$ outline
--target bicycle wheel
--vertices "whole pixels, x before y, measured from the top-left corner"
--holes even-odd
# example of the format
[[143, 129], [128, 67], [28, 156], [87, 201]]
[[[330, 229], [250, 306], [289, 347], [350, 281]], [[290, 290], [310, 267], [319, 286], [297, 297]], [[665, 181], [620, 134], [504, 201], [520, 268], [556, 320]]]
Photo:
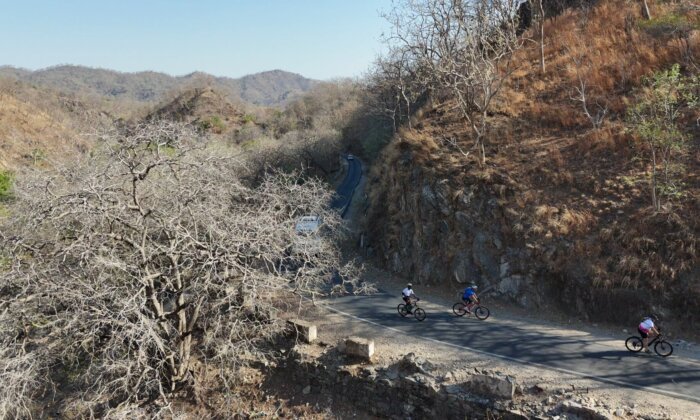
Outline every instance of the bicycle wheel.
[[636, 353], [641, 351], [643, 347], [643, 343], [641, 338], [636, 336], [631, 336], [625, 341], [625, 345], [628, 350]]
[[662, 340], [657, 342], [654, 346], [654, 350], [659, 356], [666, 357], [670, 356], [673, 352], [673, 346], [668, 342], [664, 340]]
[[408, 313], [406, 309], [405, 304], [399, 304], [397, 308], [398, 312], [402, 317], [406, 317]]
[[419, 308], [416, 308], [414, 311], [414, 315], [417, 320], [419, 321], [423, 321], [426, 317], [426, 313], [423, 309]]
[[488, 318], [490, 314], [490, 313], [489, 309], [483, 306], [477, 306], [474, 311], [475, 316], [480, 320], [484, 320]]
[[456, 316], [464, 316], [466, 313], [466, 311], [463, 303], [459, 302], [453, 305], [453, 311]]

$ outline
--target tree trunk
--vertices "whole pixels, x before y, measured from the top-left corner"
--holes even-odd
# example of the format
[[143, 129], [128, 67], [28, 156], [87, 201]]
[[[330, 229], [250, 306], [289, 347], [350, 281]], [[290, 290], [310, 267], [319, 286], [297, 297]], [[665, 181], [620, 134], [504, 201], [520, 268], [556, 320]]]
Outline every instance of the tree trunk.
[[655, 151], [652, 145], [652, 202], [656, 211], [660, 210], [660, 204], [657, 195], [657, 188], [656, 159], [656, 155]]
[[651, 21], [652, 17], [650, 13], [648, 5], [647, 0], [642, 0], [643, 2], [643, 14], [644, 14], [646, 19]]
[[538, 3], [540, 15], [539, 17], [540, 35], [540, 56], [541, 72], [544, 74], [546, 70], [545, 62], [544, 43], [544, 32], [545, 14], [543, 4], [543, 0], [539, 0]]

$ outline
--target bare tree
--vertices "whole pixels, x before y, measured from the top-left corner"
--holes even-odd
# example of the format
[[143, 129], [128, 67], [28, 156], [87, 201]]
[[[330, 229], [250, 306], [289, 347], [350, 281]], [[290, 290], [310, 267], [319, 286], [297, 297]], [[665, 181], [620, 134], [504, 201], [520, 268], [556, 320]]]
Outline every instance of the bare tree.
[[644, 15], [647, 20], [651, 20], [652, 18], [647, 1], [648, 0], [642, 0], [642, 10]]
[[485, 142], [489, 126], [487, 114], [504, 81], [513, 70], [512, 61], [513, 54], [521, 45], [521, 40], [517, 35], [518, 26], [517, 7], [519, 2], [508, 0], [493, 2], [486, 0], [471, 2], [456, 0], [406, 0], [394, 7], [386, 17], [392, 26], [392, 34], [387, 41], [404, 52], [403, 59], [421, 70], [421, 81], [435, 90], [447, 90], [452, 94], [467, 125], [474, 135], [474, 146], [479, 150], [482, 164], [486, 161]]
[[536, 4], [538, 8], [538, 29], [540, 41], [540, 68], [542, 73], [544, 74], [546, 70], [544, 46], [545, 30], [544, 32], [545, 18], [546, 18], [545, 13], [544, 0], [535, 0]]
[[590, 70], [590, 65], [586, 63], [586, 58], [572, 54], [572, 58], [578, 83], [574, 87], [575, 95], [571, 96], [572, 100], [577, 101], [581, 103], [584, 114], [596, 130], [601, 127], [608, 113], [608, 107], [606, 103], [601, 104], [599, 100], [593, 100], [595, 109], [591, 109], [591, 99], [589, 96], [589, 91], [588, 74]]
[[[183, 126], [161, 122], [103, 135], [101, 151], [54, 173], [21, 173], [11, 217], [0, 230], [6, 233], [1, 247], [12, 268], [0, 272], [0, 396], [16, 402], [15, 412], [0, 405], [0, 415], [28, 411], [31, 394], [51, 385], [46, 372], [57, 363], [69, 370], [76, 384], [84, 384], [82, 398], [88, 416], [113, 414], [139, 403], [156, 401], [162, 410], [172, 410], [169, 401], [180, 389], [199, 396], [201, 379], [215, 371], [226, 388], [236, 383], [236, 368], [244, 362], [268, 357], [262, 345], [283, 327], [268, 316], [274, 305], [289, 300], [289, 296], [316, 293], [337, 270], [353, 283], [352, 266], [342, 265], [334, 239], [340, 234], [338, 216], [328, 209], [330, 193], [320, 180], [279, 173], [265, 176], [256, 187], [242, 183], [243, 162], [211, 155], [195, 131]], [[304, 214], [321, 215], [324, 232], [311, 242], [294, 233], [294, 221]]]
[[377, 59], [368, 80], [366, 88], [370, 99], [369, 104], [374, 113], [387, 116], [391, 121], [394, 134], [398, 131], [399, 125], [405, 123], [411, 128], [410, 117], [419, 98], [427, 92], [429, 85], [425, 84], [420, 73], [420, 69], [416, 67], [416, 63], [410, 59], [410, 52], [397, 48], [392, 48], [386, 55]]

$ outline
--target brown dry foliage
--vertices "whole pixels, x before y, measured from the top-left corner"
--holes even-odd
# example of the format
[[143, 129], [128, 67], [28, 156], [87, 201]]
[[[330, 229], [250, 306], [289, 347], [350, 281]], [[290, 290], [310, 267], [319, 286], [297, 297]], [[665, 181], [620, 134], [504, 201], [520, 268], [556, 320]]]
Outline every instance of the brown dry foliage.
[[24, 101], [8, 93], [0, 93], [0, 169], [17, 169], [20, 165], [35, 164], [49, 156], [59, 156], [69, 154], [73, 154], [86, 149], [89, 142], [76, 136], [70, 125], [29, 102]]
[[[548, 268], [550, 278], [567, 279], [570, 271], [585, 272], [589, 282], [596, 287], [666, 289], [663, 300], [677, 306], [676, 319], [687, 319], [687, 310], [700, 310], [700, 286], [692, 271], [700, 260], [698, 251], [700, 202], [700, 160], [696, 145], [684, 160], [686, 196], [659, 214], [651, 212], [644, 192], [646, 167], [632, 159], [639, 144], [627, 131], [624, 119], [627, 107], [634, 103], [643, 78], [684, 60], [682, 46], [674, 39], [653, 36], [639, 26], [642, 17], [637, 3], [620, 0], [608, 0], [585, 11], [572, 9], [545, 23], [547, 72], [540, 74], [538, 49], [534, 44], [517, 52], [518, 69], [512, 74], [493, 108], [490, 164], [482, 169], [446, 148], [432, 148], [443, 139], [455, 139], [468, 149], [471, 135], [458, 125], [453, 103], [430, 104], [424, 111], [425, 117], [414, 125], [414, 130], [400, 132], [384, 152], [373, 172], [372, 201], [378, 203], [369, 216], [377, 218], [373, 228], [391, 244], [401, 244], [402, 202], [420, 199], [420, 185], [415, 185], [416, 179], [430, 183], [446, 178], [452, 191], [461, 192], [468, 186], [477, 197], [468, 203], [461, 194], [453, 194], [451, 203], [456, 210], [469, 212], [473, 202], [497, 197], [502, 210], [500, 219], [488, 214], [481, 214], [483, 225], [499, 223], [513, 246], [530, 245], [540, 265]], [[598, 130], [592, 129], [579, 104], [571, 99], [577, 80], [573, 57], [585, 61], [588, 97], [606, 106], [610, 114]], [[653, 3], [654, 16], [675, 12], [675, 3]], [[692, 34], [688, 48], [700, 57], [700, 35]], [[429, 251], [448, 262], [450, 257], [438, 248]], [[450, 242], [452, 247], [465, 247], [465, 242]], [[554, 256], [540, 251], [554, 247]]]

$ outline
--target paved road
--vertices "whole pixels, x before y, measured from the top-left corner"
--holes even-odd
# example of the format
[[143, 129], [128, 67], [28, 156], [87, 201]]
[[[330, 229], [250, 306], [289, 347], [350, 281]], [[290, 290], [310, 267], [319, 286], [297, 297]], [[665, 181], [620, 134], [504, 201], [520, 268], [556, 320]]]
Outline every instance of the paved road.
[[350, 204], [355, 189], [359, 183], [362, 175], [362, 167], [360, 161], [356, 158], [346, 160], [348, 163], [348, 171], [345, 178], [337, 190], [337, 195], [332, 202], [332, 207], [339, 209], [342, 218], [344, 217]]
[[330, 299], [326, 302], [329, 309], [345, 313], [382, 327], [436, 341], [455, 347], [462, 347], [475, 352], [520, 363], [543, 367], [617, 386], [640, 389], [700, 403], [700, 361], [673, 356], [663, 359], [654, 355], [636, 355], [627, 351], [622, 340], [601, 339], [586, 333], [567, 333], [547, 327], [530, 325], [510, 320], [499, 320], [496, 312], [487, 321], [481, 321], [471, 318], [454, 316], [450, 308], [434, 304], [421, 305], [427, 312], [427, 319], [421, 323], [410, 317], [400, 318], [395, 307], [401, 302], [398, 292], [391, 295], [385, 292], [370, 296], [350, 296]]

